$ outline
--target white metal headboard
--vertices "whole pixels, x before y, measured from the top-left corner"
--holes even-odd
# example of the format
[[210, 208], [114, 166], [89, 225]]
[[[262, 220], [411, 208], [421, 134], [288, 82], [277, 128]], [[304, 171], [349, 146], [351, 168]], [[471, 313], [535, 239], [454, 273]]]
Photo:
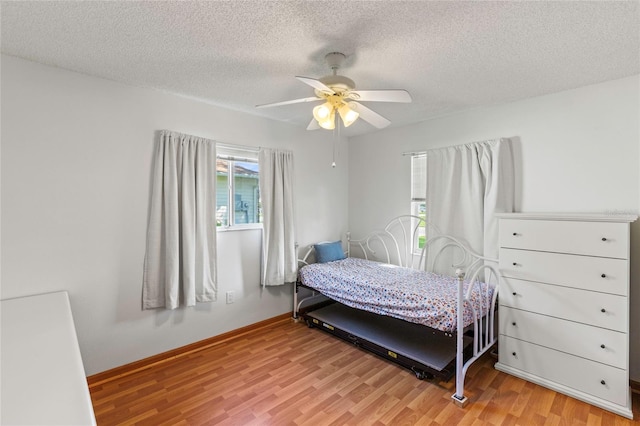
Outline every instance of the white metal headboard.
[[[456, 270], [460, 269], [464, 271], [468, 281], [479, 280], [487, 280], [495, 285], [498, 281], [498, 275], [495, 271], [498, 261], [484, 256], [472, 250], [466, 241], [460, 238], [448, 235], [443, 235], [436, 226], [425, 221], [420, 217], [412, 215], [402, 215], [394, 218], [381, 230], [370, 233], [367, 237], [360, 239], [351, 239], [351, 233], [347, 233], [345, 252], [348, 257], [361, 257], [368, 260], [374, 260], [390, 264], [448, 275], [456, 276]], [[300, 267], [314, 262], [314, 251], [312, 245], [307, 247], [302, 257], [297, 260]], [[422, 248], [418, 248], [418, 237], [424, 226], [426, 240]]]
[[[418, 247], [418, 238], [423, 225], [425, 225], [425, 221], [421, 217], [410, 215], [403, 215], [395, 218], [388, 222], [384, 229], [372, 232], [367, 238], [353, 240], [348, 237], [348, 248], [350, 256], [354, 250], [364, 258], [416, 269], [420, 267], [421, 261], [416, 256], [421, 251]], [[427, 223], [426, 226], [431, 227], [439, 234], [436, 228]]]
[[[411, 215], [402, 215], [391, 220], [383, 230], [375, 231], [365, 238], [361, 239], [351, 239], [347, 233], [347, 245], [348, 255], [356, 257], [361, 256], [366, 259], [375, 260], [400, 266], [430, 271], [434, 270], [440, 259], [446, 258], [452, 262], [448, 266], [447, 275], [455, 275], [455, 270], [461, 267], [466, 273], [467, 277], [471, 277], [483, 262], [497, 262], [497, 260], [488, 258], [476, 252], [461, 238], [442, 234], [436, 226], [417, 216]], [[418, 248], [418, 237], [423, 226], [424, 227], [426, 240], [422, 248]]]

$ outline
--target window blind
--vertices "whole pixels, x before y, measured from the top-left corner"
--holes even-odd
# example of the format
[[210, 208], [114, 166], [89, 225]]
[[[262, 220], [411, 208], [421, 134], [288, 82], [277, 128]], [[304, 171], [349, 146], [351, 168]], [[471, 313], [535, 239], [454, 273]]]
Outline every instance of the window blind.
[[426, 154], [420, 154], [416, 155], [412, 155], [411, 160], [411, 202], [422, 202], [426, 201], [426, 188], [427, 184], [426, 165]]

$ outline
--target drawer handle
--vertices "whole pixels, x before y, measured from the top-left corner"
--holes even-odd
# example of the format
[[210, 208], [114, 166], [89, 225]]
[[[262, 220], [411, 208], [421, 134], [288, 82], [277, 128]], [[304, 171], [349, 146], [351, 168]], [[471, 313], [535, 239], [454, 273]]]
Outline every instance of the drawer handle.
[[513, 292], [512, 295], [515, 296], [518, 294], [515, 292]]
[[515, 326], [516, 326], [516, 322], [512, 322], [512, 325]]
[[599, 346], [603, 349], [605, 349], [605, 346], [606, 345], [602, 344]]
[[515, 262], [512, 263], [513, 266], [517, 266], [517, 263]]
[[606, 274], [601, 274], [602, 279], [603, 278], [606, 278]]
[[512, 355], [515, 356], [516, 356], [516, 352], [512, 352]]
[[606, 313], [606, 309], [604, 308], [602, 308], [601, 311], [602, 313]]
[[604, 242], [608, 240], [607, 239], [606, 237], [602, 237], [602, 241]]
[[605, 380], [601, 380], [600, 382], [602, 385], [606, 385], [606, 384]]
[[513, 232], [513, 236], [517, 236], [518, 234], [515, 232]]

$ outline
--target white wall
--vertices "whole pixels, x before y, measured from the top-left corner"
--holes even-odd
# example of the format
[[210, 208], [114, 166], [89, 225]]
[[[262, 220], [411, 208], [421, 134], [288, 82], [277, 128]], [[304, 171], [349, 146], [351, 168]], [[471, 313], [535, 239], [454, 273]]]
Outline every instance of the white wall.
[[[349, 142], [350, 185], [349, 226], [354, 235], [379, 227], [392, 217], [409, 212], [410, 159], [401, 153], [504, 137], [512, 138], [515, 144], [517, 211], [532, 212], [612, 212], [637, 214], [640, 206], [640, 75], [577, 89], [516, 102], [478, 109], [430, 120], [414, 125], [351, 138]], [[631, 376], [640, 381], [640, 220], [632, 224], [631, 341]]]
[[[640, 129], [639, 80], [637, 76], [527, 100], [479, 109], [354, 138], [340, 146], [339, 168], [330, 168], [332, 149], [328, 133], [312, 132], [157, 91], [130, 87], [2, 55], [1, 130], [1, 299], [66, 289], [69, 293], [87, 374], [92, 374], [290, 311], [291, 287], [259, 290], [259, 231], [219, 232], [219, 298], [217, 303], [173, 311], [140, 311], [140, 305], [151, 155], [155, 131], [165, 128], [230, 143], [293, 149], [296, 163], [297, 226], [300, 245], [341, 237], [348, 224], [355, 237], [409, 210], [409, 159], [400, 153], [507, 136], [515, 140], [518, 188], [517, 207], [520, 211], [638, 212], [640, 201]], [[640, 221], [632, 225], [632, 377], [640, 381]], [[223, 294], [228, 290], [236, 291], [236, 303], [226, 306]]]
[[[185, 309], [142, 311], [140, 307], [151, 159], [156, 130], [168, 129], [213, 139], [225, 143], [290, 149], [294, 151], [298, 241], [303, 245], [316, 241], [339, 238], [347, 227], [347, 167], [331, 168], [331, 137], [325, 132], [310, 132], [290, 125], [243, 114], [158, 91], [127, 86], [2, 55], [1, 67], [2, 137], [1, 181], [2, 189], [1, 295], [3, 299], [65, 289], [69, 292], [85, 368], [89, 375], [291, 311], [291, 285], [261, 291], [259, 284], [261, 231], [219, 232], [219, 274], [218, 302]], [[235, 291], [236, 303], [226, 306], [224, 294], [229, 290]], [[343, 165], [348, 161], [346, 143], [342, 141], [339, 154]]]

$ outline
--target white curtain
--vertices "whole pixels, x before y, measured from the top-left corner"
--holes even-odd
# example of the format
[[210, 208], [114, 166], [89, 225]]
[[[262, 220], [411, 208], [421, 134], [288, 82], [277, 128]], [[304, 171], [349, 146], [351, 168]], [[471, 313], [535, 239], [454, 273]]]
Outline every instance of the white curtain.
[[217, 287], [216, 278], [216, 200], [215, 196], [216, 176], [216, 157], [215, 142], [201, 138], [162, 130], [155, 149], [143, 281], [143, 309], [161, 308], [174, 309], [182, 304], [192, 306], [199, 302], [211, 302], [216, 300]]
[[512, 212], [514, 208], [514, 171], [511, 141], [507, 139], [499, 139], [427, 151], [427, 196], [426, 201], [427, 221], [437, 226], [442, 233], [462, 238], [468, 242], [473, 250], [490, 258], [498, 259], [498, 221], [494, 213], [505, 212]]
[[297, 264], [294, 229], [293, 174], [293, 153], [289, 151], [261, 148], [259, 154], [260, 191], [263, 214], [263, 251], [262, 286], [271, 286], [282, 285], [296, 280]]

